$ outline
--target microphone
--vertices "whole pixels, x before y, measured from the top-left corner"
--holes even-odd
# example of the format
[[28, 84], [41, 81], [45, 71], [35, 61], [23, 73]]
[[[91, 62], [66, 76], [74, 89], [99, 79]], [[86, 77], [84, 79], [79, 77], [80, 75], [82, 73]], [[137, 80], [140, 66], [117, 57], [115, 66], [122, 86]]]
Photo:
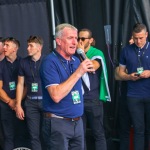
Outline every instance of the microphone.
[[[87, 59], [85, 54], [83, 50], [80, 48], [77, 49], [77, 54], [79, 55], [83, 62], [86, 58]], [[95, 74], [95, 70], [94, 72], [91, 73]]]
[[81, 58], [83, 60], [87, 59], [86, 58], [86, 56], [84, 52], [81, 48], [79, 48], [77, 49], [77, 53]]

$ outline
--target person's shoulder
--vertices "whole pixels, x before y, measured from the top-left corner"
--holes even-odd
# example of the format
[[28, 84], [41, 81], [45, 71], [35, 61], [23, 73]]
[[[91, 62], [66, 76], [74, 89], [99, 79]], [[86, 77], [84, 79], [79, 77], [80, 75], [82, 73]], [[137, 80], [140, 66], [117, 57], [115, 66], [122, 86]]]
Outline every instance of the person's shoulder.
[[135, 50], [136, 45], [133, 43], [134, 44], [124, 46], [122, 49], [122, 53], [124, 53], [129, 52], [129, 53], [134, 50]]
[[136, 46], [134, 43], [133, 44], [129, 44], [123, 47], [123, 49], [134, 49]]
[[4, 57], [4, 59], [0, 61], [0, 63], [4, 63], [6, 61], [6, 57]]
[[56, 54], [52, 52], [54, 51], [51, 52], [45, 56], [44, 57], [42, 60], [42, 65], [46, 64], [44, 65], [49, 64], [49, 65], [53, 62], [57, 62], [58, 60], [57, 56], [54, 55]]
[[1, 70], [4, 65], [6, 60], [5, 61], [5, 57], [1, 62], [0, 60], [0, 68]]
[[49, 60], [55, 59], [54, 55], [55, 57], [55, 52], [54, 54], [52, 50], [51, 52], [43, 57], [43, 59], [44, 61]]
[[95, 47], [91, 46], [92, 51], [95, 53], [103, 54], [103, 51]]
[[6, 56], [1, 62], [0, 60], [0, 63], [3, 67], [5, 63], [6, 65], [7, 61]]
[[73, 55], [72, 58], [74, 61], [80, 62], [80, 60], [77, 55]]

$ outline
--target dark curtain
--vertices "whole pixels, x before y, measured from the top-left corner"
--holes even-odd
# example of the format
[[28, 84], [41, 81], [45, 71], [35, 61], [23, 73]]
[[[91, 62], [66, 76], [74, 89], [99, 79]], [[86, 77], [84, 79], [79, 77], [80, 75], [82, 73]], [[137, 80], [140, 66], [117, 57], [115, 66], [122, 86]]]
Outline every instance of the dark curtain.
[[17, 0], [17, 1], [4, 0], [6, 1], [1, 1], [0, 6], [0, 36], [3, 37], [14, 37], [20, 41], [21, 46], [18, 52], [18, 54], [22, 56], [23, 57], [27, 55], [27, 40], [30, 35], [36, 35], [41, 36], [44, 40], [43, 54], [44, 53], [48, 53], [50, 48], [51, 48], [51, 45], [49, 37], [50, 33], [48, 17], [47, 10], [47, 6], [45, 1], [30, 1], [32, 0], [22, 3]]
[[[79, 29], [84, 28], [88, 28], [92, 30], [94, 37], [96, 41], [96, 47], [100, 49], [104, 52], [106, 58], [108, 69], [109, 80], [109, 84], [112, 100], [111, 104], [110, 102], [104, 104], [105, 108], [105, 115], [104, 120], [106, 129], [106, 133], [107, 137], [111, 137], [114, 139], [118, 138], [118, 110], [119, 104], [118, 106], [120, 91], [120, 83], [114, 80], [114, 68], [118, 65], [120, 52], [123, 47], [128, 44], [130, 38], [133, 25], [138, 22], [142, 22], [146, 24], [149, 30], [150, 23], [149, 14], [150, 1], [148, 0], [140, 1], [142, 0], [127, 0], [125, 1], [119, 0], [65, 0], [54, 0], [55, 10], [55, 16], [56, 20], [55, 21], [56, 25], [64, 22], [73, 24]], [[106, 44], [104, 26], [108, 25], [112, 26], [111, 27], [111, 31], [110, 35], [111, 39], [111, 43], [108, 45]]]

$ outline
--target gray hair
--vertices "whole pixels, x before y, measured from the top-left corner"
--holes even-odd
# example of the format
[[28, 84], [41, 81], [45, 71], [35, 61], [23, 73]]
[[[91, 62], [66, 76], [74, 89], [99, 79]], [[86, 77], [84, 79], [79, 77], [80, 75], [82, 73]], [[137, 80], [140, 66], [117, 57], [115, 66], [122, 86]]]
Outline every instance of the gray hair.
[[56, 27], [55, 32], [55, 40], [57, 37], [61, 37], [63, 33], [63, 29], [67, 27], [68, 28], [78, 31], [77, 28], [72, 25], [67, 23], [62, 23], [64, 24], [60, 24]]

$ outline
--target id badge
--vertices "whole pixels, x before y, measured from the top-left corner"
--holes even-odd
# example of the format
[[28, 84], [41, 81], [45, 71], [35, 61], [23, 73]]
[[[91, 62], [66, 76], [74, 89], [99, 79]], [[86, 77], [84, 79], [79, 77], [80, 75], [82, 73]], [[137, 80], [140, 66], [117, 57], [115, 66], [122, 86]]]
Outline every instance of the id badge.
[[38, 92], [38, 83], [32, 83], [31, 86], [31, 92]]
[[73, 104], [76, 104], [81, 103], [80, 96], [78, 91], [73, 91], [71, 92], [72, 96]]
[[16, 85], [14, 81], [13, 82], [9, 82], [9, 89], [12, 90], [16, 90]]
[[137, 73], [140, 74], [144, 71], [143, 67], [139, 67], [138, 69], [137, 67]]

